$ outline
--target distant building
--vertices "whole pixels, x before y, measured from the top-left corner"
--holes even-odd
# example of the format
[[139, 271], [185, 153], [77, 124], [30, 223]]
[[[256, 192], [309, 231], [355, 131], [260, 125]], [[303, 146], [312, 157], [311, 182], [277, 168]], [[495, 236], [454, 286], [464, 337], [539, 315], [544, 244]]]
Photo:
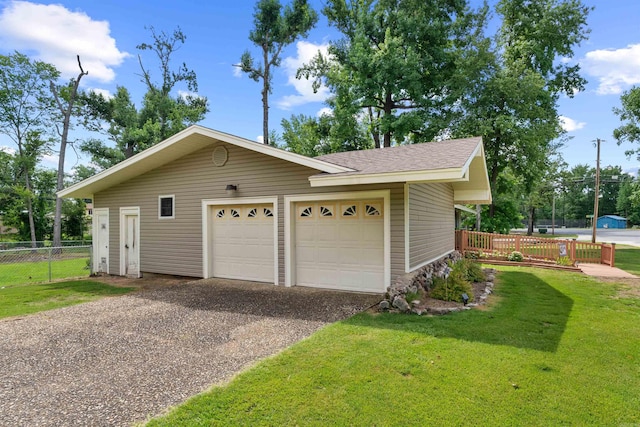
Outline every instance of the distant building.
[[627, 226], [627, 219], [620, 216], [614, 215], [605, 215], [597, 218], [597, 228], [601, 228], [608, 229], [608, 228], [615, 229], [625, 229]]

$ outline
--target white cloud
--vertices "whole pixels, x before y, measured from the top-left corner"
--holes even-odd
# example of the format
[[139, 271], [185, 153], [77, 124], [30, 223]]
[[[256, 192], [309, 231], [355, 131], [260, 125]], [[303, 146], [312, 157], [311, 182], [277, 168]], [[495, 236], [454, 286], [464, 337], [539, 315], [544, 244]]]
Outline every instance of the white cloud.
[[50, 63], [56, 66], [64, 78], [75, 77], [79, 72], [76, 55], [80, 55], [83, 68], [90, 73], [83, 79], [91, 79], [106, 83], [114, 80], [115, 74], [113, 68], [119, 66], [129, 54], [118, 49], [114, 38], [110, 37], [110, 30], [108, 21], [96, 21], [81, 11], [71, 11], [60, 4], [37, 4], [26, 1], [9, 1], [0, 14], [0, 43], [6, 47], [27, 53], [33, 52], [33, 56], [40, 60]]
[[256, 137], [256, 141], [261, 144], [264, 144], [264, 139], [262, 135], [260, 135]]
[[7, 146], [0, 146], [0, 151], [4, 152], [11, 155], [15, 155], [16, 151], [15, 149]]
[[598, 78], [599, 85], [596, 91], [600, 95], [619, 94], [624, 90], [635, 84], [640, 83], [640, 44], [631, 44], [624, 48], [616, 49], [607, 49], [595, 50], [587, 53], [581, 62], [581, 65], [588, 74]]
[[233, 76], [237, 78], [241, 78], [243, 75], [242, 69], [238, 66], [237, 65], [233, 65], [232, 67], [233, 71]]
[[565, 116], [559, 116], [559, 119], [561, 123], [562, 128], [567, 132], [570, 132], [582, 129], [586, 126], [586, 122], [579, 122], [575, 120]]
[[276, 102], [279, 108], [287, 110], [293, 107], [313, 102], [323, 102], [329, 96], [329, 92], [328, 88], [321, 86], [315, 94], [312, 87], [312, 80], [302, 79], [296, 79], [297, 70], [305, 64], [310, 62], [319, 52], [326, 56], [327, 54], [328, 44], [315, 44], [305, 41], [300, 41], [296, 43], [297, 53], [297, 57], [287, 57], [282, 61], [283, 67], [288, 76], [288, 84], [294, 87], [297, 93], [296, 95], [288, 95]]
[[333, 111], [331, 108], [325, 107], [323, 108], [322, 108], [316, 113], [317, 117], [321, 117], [325, 115], [329, 116], [333, 116]]
[[48, 165], [54, 167], [54, 166], [57, 168], [59, 160], [59, 156], [57, 155], [51, 155], [47, 154], [42, 157], [42, 162], [46, 165]]
[[188, 99], [186, 98], [188, 97], [195, 98], [199, 98], [203, 99], [204, 97], [194, 92], [188, 91], [178, 90], [178, 96], [184, 100]]
[[110, 92], [110, 91], [106, 89], [96, 88], [91, 88], [90, 91], [99, 95], [102, 95], [104, 98], [108, 100], [113, 98], [113, 96]]

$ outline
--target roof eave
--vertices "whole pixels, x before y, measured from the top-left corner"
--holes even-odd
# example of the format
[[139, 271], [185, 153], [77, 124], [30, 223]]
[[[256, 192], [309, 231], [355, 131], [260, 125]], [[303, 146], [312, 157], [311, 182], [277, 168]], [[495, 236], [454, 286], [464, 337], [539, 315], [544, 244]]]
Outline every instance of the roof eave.
[[57, 196], [63, 198], [84, 197], [121, 183], [168, 163], [175, 158], [171, 156], [161, 157], [163, 151], [185, 142], [190, 136], [199, 135], [208, 138], [208, 140], [200, 141], [192, 149], [180, 151], [182, 156], [218, 142], [228, 143], [243, 148], [328, 173], [354, 172], [352, 169], [289, 152], [232, 135], [213, 130], [198, 125], [194, 125], [114, 166], [58, 192]]
[[463, 170], [459, 168], [449, 168], [427, 171], [412, 171], [366, 174], [342, 175], [335, 176], [331, 175], [316, 175], [309, 177], [310, 187], [325, 187], [347, 185], [380, 184], [378, 183], [397, 183], [446, 182], [464, 181], [466, 178]]

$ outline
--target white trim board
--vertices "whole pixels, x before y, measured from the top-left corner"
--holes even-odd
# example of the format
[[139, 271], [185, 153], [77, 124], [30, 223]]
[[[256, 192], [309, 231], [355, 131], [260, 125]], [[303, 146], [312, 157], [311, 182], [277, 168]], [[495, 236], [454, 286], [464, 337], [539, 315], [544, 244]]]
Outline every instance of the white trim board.
[[212, 242], [212, 231], [209, 225], [213, 219], [211, 208], [215, 206], [228, 205], [259, 204], [270, 204], [273, 206], [274, 222], [273, 239], [274, 237], [274, 285], [278, 285], [279, 281], [278, 266], [279, 262], [278, 249], [278, 224], [279, 220], [278, 211], [278, 196], [271, 196], [269, 197], [237, 197], [217, 199], [205, 199], [201, 200], [202, 212], [202, 253], [203, 271], [202, 269], [203, 278], [208, 278], [212, 277], [212, 259], [210, 259], [210, 246]]
[[295, 245], [295, 236], [292, 219], [293, 205], [298, 202], [302, 202], [338, 200], [344, 200], [383, 199], [384, 223], [384, 282], [383, 287], [379, 292], [385, 292], [391, 283], [391, 203], [390, 190], [374, 190], [370, 191], [361, 191], [330, 193], [320, 193], [297, 195], [284, 195], [284, 224], [285, 228], [284, 233], [285, 269], [285, 287], [291, 287], [295, 281], [295, 261], [293, 258], [293, 248]]

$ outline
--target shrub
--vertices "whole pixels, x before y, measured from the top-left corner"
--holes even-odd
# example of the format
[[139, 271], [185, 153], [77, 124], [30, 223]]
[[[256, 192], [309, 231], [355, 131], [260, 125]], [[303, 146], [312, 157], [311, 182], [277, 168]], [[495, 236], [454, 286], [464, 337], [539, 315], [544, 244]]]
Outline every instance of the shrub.
[[510, 261], [514, 261], [519, 262], [523, 261], [524, 257], [522, 253], [518, 251], [512, 251], [507, 257], [508, 260]]
[[473, 296], [471, 284], [466, 280], [464, 268], [462, 266], [455, 268], [461, 262], [457, 262], [446, 279], [438, 277], [434, 278], [434, 286], [430, 293], [431, 298], [447, 301], [463, 302], [462, 295], [464, 292], [468, 295], [470, 300], [473, 300]]
[[565, 256], [563, 257], [559, 257], [556, 259], [556, 263], [559, 265], [566, 266], [574, 266], [574, 263], [569, 257]]
[[419, 291], [417, 292], [407, 292], [405, 296], [405, 301], [406, 299], [407, 303], [411, 304], [411, 302], [415, 300], [419, 300], [421, 295]]
[[474, 282], [478, 283], [486, 281], [486, 277], [479, 264], [470, 260], [463, 259], [458, 262], [454, 267], [459, 266], [465, 270], [465, 278], [470, 282]]

